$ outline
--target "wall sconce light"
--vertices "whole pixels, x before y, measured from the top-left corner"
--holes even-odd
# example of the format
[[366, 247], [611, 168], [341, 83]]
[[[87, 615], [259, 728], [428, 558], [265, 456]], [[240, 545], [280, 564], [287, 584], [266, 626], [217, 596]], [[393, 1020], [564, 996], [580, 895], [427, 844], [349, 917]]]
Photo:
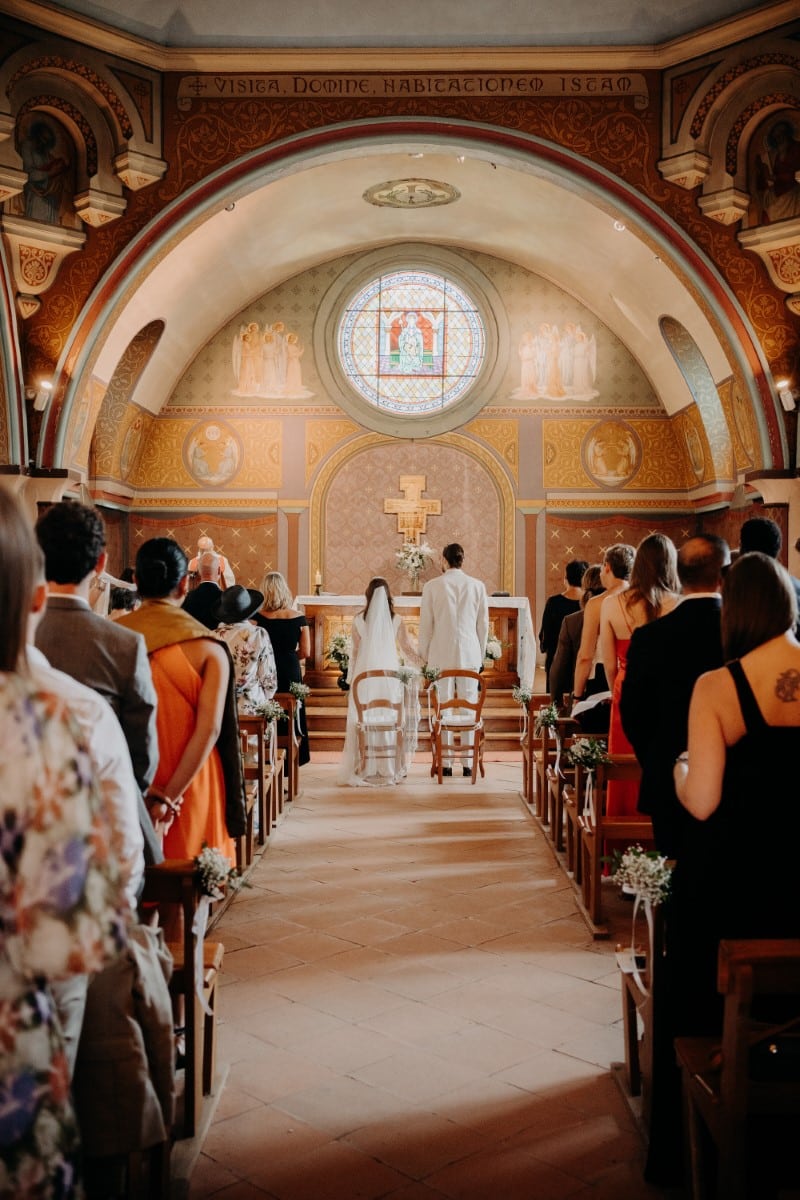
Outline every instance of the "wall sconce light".
[[52, 380], [46, 379], [39, 380], [33, 398], [33, 406], [36, 411], [43, 411], [46, 407], [51, 395], [53, 388]]
[[776, 385], [780, 401], [785, 412], [793, 412], [796, 408], [797, 393], [787, 380], [780, 380]]

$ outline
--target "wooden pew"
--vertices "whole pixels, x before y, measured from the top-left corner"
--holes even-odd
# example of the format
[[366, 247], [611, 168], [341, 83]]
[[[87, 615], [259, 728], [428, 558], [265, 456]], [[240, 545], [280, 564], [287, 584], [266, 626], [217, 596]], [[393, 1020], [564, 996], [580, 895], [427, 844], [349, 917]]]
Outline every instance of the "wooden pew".
[[641, 768], [634, 755], [613, 755], [607, 763], [598, 765], [590, 802], [585, 804], [579, 818], [582, 861], [582, 911], [595, 938], [608, 937], [608, 930], [603, 921], [601, 897], [601, 885], [605, 844], [611, 842], [627, 845], [639, 843], [646, 847], [654, 842], [651, 819], [637, 812], [628, 815], [609, 817], [607, 813], [607, 796], [609, 783], [616, 781], [638, 782], [641, 777]]
[[522, 797], [526, 804], [533, 809], [541, 792], [542, 783], [538, 775], [538, 768], [541, 755], [541, 736], [535, 733], [535, 721], [538, 710], [551, 702], [548, 693], [533, 694], [527, 705], [521, 708], [523, 716], [523, 725], [520, 741], [522, 756]]
[[[280, 692], [275, 694], [274, 698], [288, 714], [287, 730], [277, 735], [278, 748], [284, 752], [286, 795], [287, 802], [293, 802], [300, 790], [299, 750], [300, 746], [296, 728], [296, 712], [299, 700], [290, 692]], [[280, 792], [279, 813], [283, 813], [283, 791]]]
[[[702, 1135], [706, 1130], [717, 1149], [716, 1200], [739, 1200], [773, 1194], [776, 1183], [790, 1183], [796, 1189], [799, 1172], [795, 1138], [800, 1124], [800, 1063], [794, 1054], [783, 1071], [779, 1063], [787, 1034], [778, 1031], [786, 1022], [786, 1013], [800, 1020], [800, 939], [721, 941], [718, 962], [718, 988], [725, 998], [721, 1053], [718, 1039], [684, 1037], [676, 1039], [675, 1048], [682, 1073], [693, 1200], [707, 1196], [709, 1177]], [[782, 1007], [772, 1029], [767, 1013], [777, 998]]]
[[204, 1012], [197, 994], [195, 970], [196, 935], [192, 929], [195, 912], [201, 897], [192, 860], [166, 860], [162, 863], [147, 867], [141, 903], [145, 905], [157, 904], [160, 910], [172, 908], [182, 917], [182, 940], [168, 943], [174, 962], [170, 991], [174, 1000], [183, 999], [185, 1039], [185, 1071], [183, 1120], [180, 1129], [182, 1137], [193, 1137], [198, 1129], [204, 1096], [212, 1091], [216, 1063], [216, 1012], [217, 984], [224, 956], [224, 945], [205, 940], [203, 951], [202, 993], [211, 1014]]

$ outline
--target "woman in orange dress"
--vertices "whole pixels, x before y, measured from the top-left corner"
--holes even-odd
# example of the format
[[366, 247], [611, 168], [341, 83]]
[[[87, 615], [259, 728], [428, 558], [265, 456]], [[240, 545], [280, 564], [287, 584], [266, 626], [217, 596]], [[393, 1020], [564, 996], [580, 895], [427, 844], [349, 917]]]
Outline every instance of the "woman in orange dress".
[[[601, 605], [600, 626], [600, 643], [603, 662], [612, 696], [608, 746], [608, 754], [633, 754], [633, 749], [622, 728], [619, 710], [619, 702], [625, 671], [628, 648], [634, 629], [670, 612], [679, 601], [679, 583], [677, 575], [677, 552], [671, 540], [664, 535], [655, 533], [645, 538], [638, 546], [632, 569], [630, 585], [626, 590], [607, 597]], [[607, 807], [609, 817], [635, 814], [638, 800], [638, 785], [629, 783], [612, 783], [609, 787]], [[658, 688], [658, 680], [653, 680], [653, 686]]]
[[[136, 579], [142, 606], [121, 621], [144, 635], [158, 701], [157, 718], [159, 766], [147, 798], [156, 821], [165, 826], [163, 849], [166, 858], [195, 858], [204, 845], [216, 847], [235, 864], [235, 837], [243, 831], [237, 818], [235, 777], [232, 798], [226, 785], [226, 767], [231, 754], [221, 757], [218, 743], [226, 725], [226, 710], [230, 707], [232, 674], [228, 650], [181, 607], [188, 585], [187, 559], [173, 539], [157, 538], [144, 543], [136, 558]], [[231, 743], [238, 760], [238, 740]]]

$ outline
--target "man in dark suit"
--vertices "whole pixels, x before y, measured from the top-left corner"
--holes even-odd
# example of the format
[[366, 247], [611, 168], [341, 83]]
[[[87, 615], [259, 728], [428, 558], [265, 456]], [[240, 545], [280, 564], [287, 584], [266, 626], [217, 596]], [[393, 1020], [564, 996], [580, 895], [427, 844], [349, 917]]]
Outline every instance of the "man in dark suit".
[[718, 537], [702, 534], [687, 540], [678, 553], [678, 572], [682, 587], [682, 601], [671, 613], [635, 630], [629, 647], [620, 703], [621, 722], [642, 768], [638, 810], [651, 815], [657, 849], [669, 858], [678, 857], [682, 829], [687, 816], [677, 798], [673, 781], [673, 767], [676, 757], [686, 749], [689, 704], [696, 679], [702, 674], [723, 665], [720, 625], [722, 575], [730, 560], [728, 544]]
[[[73, 501], [63, 501], [48, 508], [39, 519], [35, 530], [44, 555], [48, 594], [46, 610], [36, 630], [35, 643], [51, 665], [103, 696], [110, 704], [120, 722], [129, 750], [135, 778], [141, 792], [146, 792], [157, 770], [156, 696], [143, 636], [91, 610], [89, 599], [91, 583], [106, 568], [105, 529], [98, 511]], [[148, 845], [148, 862], [158, 855], [152, 839], [152, 823], [142, 802], [139, 813]]]
[[200, 583], [186, 595], [182, 605], [183, 609], [209, 629], [216, 629], [219, 622], [217, 611], [224, 594], [217, 581], [220, 577], [220, 556], [212, 551], [205, 551], [196, 559]]

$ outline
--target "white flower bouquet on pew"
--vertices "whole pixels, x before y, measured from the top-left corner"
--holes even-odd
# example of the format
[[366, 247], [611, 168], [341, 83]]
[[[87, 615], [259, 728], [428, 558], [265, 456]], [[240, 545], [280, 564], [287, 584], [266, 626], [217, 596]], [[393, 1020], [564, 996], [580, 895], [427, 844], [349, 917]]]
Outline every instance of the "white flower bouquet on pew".
[[611, 857], [611, 875], [623, 890], [648, 902], [652, 905], [662, 904], [669, 894], [672, 871], [665, 856], [659, 855], [657, 851], [645, 851], [639, 843], [628, 847], [623, 853], [616, 851]]

